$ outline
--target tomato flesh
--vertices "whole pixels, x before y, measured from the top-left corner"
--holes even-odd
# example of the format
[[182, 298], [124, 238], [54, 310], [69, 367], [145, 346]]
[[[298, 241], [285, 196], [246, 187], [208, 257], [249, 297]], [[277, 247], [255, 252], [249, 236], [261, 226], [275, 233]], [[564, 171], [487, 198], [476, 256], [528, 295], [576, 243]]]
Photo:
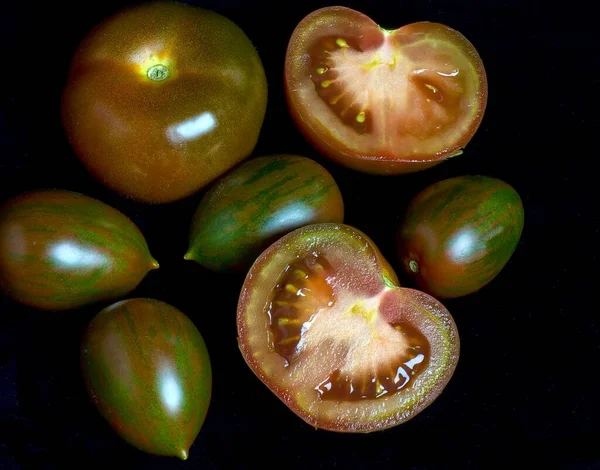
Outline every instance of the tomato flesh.
[[315, 11], [303, 20], [295, 30], [289, 45], [286, 62], [286, 90], [292, 113], [299, 127], [312, 142], [326, 154], [341, 163], [356, 169], [378, 173], [398, 173], [422, 169], [459, 153], [474, 134], [481, 121], [487, 100], [487, 81], [483, 64], [472, 44], [458, 32], [438, 23], [421, 22], [408, 25], [392, 31], [384, 30], [363, 14], [344, 7], [330, 7]]
[[400, 424], [418, 413], [437, 397], [452, 375], [458, 359], [459, 342], [456, 327], [449, 313], [438, 301], [419, 291], [399, 287], [386, 274], [385, 263], [377, 249], [363, 233], [349, 226], [335, 224], [316, 224], [295, 231], [281, 239], [266, 250], [251, 268], [243, 288], [238, 309], [238, 330], [242, 354], [253, 372], [300, 417], [315, 427], [342, 432], [369, 432]]

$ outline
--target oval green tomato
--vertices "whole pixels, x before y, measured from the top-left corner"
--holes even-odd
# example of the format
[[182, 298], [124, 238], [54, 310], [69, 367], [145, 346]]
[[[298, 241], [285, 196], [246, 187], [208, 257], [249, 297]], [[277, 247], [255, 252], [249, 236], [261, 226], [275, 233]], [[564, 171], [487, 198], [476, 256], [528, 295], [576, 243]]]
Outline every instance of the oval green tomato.
[[92, 401], [117, 434], [137, 448], [148, 453], [187, 459], [189, 449], [203, 425], [210, 402], [212, 386], [212, 372], [208, 352], [203, 338], [191, 320], [183, 313], [169, 304], [154, 299], [130, 299], [116, 303], [101, 311], [90, 323], [83, 337], [81, 348], [81, 363], [84, 380]]
[[431, 185], [416, 196], [411, 202], [398, 233], [398, 246], [400, 259], [406, 271], [421, 289], [439, 298], [450, 298], [463, 296], [477, 291], [494, 279], [510, 259], [520, 239], [524, 224], [524, 211], [521, 198], [513, 187], [499, 179], [483, 176], [462, 176], [444, 180]]
[[326, 169], [309, 158], [292, 155], [279, 155], [255, 158], [241, 165], [209, 190], [202, 200], [193, 218], [191, 229], [189, 249], [184, 258], [193, 260], [214, 271], [223, 271], [247, 268], [270, 243], [297, 228], [314, 223], [331, 222], [343, 223], [344, 209], [342, 197], [336, 182]]
[[4, 293], [18, 301], [40, 309], [59, 310], [74, 308], [102, 300], [116, 299], [128, 293], [137, 286], [150, 270], [158, 268], [158, 263], [152, 258], [143, 235], [135, 224], [121, 212], [100, 201], [84, 195], [62, 190], [41, 190], [18, 195], [5, 203], [0, 209], [0, 285]]

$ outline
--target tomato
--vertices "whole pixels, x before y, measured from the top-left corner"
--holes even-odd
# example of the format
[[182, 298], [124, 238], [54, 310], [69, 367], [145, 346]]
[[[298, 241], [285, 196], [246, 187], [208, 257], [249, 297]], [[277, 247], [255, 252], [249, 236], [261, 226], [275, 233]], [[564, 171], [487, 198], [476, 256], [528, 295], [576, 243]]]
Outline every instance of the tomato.
[[521, 236], [524, 224], [524, 212], [521, 199], [515, 189], [500, 179], [477, 175], [451, 178], [433, 184], [414, 197], [409, 206], [398, 232], [397, 240], [400, 259], [406, 271], [421, 289], [439, 298], [449, 298], [463, 296], [477, 291], [494, 279], [508, 262], [516, 248]]
[[234, 170], [206, 193], [195, 213], [191, 229], [189, 250], [185, 257], [216, 271], [239, 269], [247, 270], [262, 250], [278, 238], [296, 228], [313, 223], [324, 222], [343, 222], [344, 207], [341, 193], [335, 181], [326, 169], [311, 159], [294, 155], [276, 155], [252, 159]]
[[431, 296], [413, 289], [400, 287], [391, 267], [367, 235], [349, 225], [326, 223], [302, 227], [284, 236], [264, 251], [250, 269], [243, 285], [237, 309], [237, 325], [240, 348], [244, 359], [254, 374], [299, 417], [314, 427], [339, 432], [369, 432], [389, 428], [409, 420], [430, 405], [441, 393], [453, 374], [459, 357], [459, 335], [452, 317], [443, 305]]
[[299, 23], [290, 39], [285, 60], [286, 94], [291, 112], [301, 132], [325, 155], [348, 167], [369, 173], [388, 174], [406, 173], [428, 168], [460, 153], [473, 136], [481, 123], [487, 102], [487, 78], [482, 61], [473, 45], [460, 33], [442, 24], [427, 22], [412, 23], [395, 30], [384, 30], [363, 14], [348, 8], [336, 6], [316, 10]]
[[208, 352], [203, 338], [191, 320], [175, 307], [157, 300], [137, 298], [118, 302], [106, 308], [93, 318], [84, 334], [81, 346], [81, 366], [86, 387], [93, 402], [101, 414], [121, 437], [140, 450], [150, 453], [187, 459], [190, 447], [202, 427], [209, 407], [212, 385], [212, 372]]
[[113, 190], [140, 201], [156, 203], [170, 202], [190, 195], [214, 180], [248, 156], [256, 144], [266, 111], [267, 85], [262, 63], [250, 40], [240, 28], [228, 19], [216, 13], [177, 2], [153, 2], [125, 9], [100, 24], [89, 33], [74, 55], [63, 96], [62, 117], [67, 134], [77, 155], [92, 174]]
[[115, 299], [133, 291], [150, 270], [157, 269], [159, 265], [151, 255], [143, 235], [134, 223], [122, 213], [100, 201], [84, 195], [62, 190], [41, 190], [20, 194], [5, 202], [0, 209], [0, 284], [2, 291], [17, 301], [40, 309], [53, 310], [71, 309], [103, 300]]

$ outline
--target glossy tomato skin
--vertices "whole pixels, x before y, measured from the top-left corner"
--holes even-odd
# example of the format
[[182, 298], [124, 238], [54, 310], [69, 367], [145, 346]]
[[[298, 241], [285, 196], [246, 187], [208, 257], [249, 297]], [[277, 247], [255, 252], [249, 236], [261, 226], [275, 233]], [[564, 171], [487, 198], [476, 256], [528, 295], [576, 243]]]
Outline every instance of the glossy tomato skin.
[[[460, 154], [478, 130], [486, 110], [488, 93], [487, 76], [482, 60], [474, 46], [463, 34], [445, 25], [424, 21], [403, 26], [395, 30], [385, 30], [364, 14], [346, 7], [334, 6], [319, 9], [306, 16], [297, 26], [289, 42], [285, 64], [285, 92], [291, 115], [300, 131], [321, 153], [340, 164], [358, 171], [374, 174], [404, 174], [427, 169]], [[389, 55], [390, 68], [406, 65], [401, 80], [414, 87], [399, 93], [394, 89], [380, 103], [366, 102], [364, 108], [356, 108], [360, 93], [371, 95], [394, 81], [393, 76], [366, 82], [352, 92], [352, 85], [368, 76], [374, 60], [380, 61], [379, 52], [369, 57], [340, 89], [340, 93], [330, 101], [320, 98], [316, 90], [327, 85], [327, 91], [342, 77], [335, 66], [322, 57], [314, 57], [317, 41], [329, 41], [327, 54], [339, 48], [363, 52], [378, 49]], [[333, 123], [330, 118], [341, 111], [334, 106], [340, 96], [350, 96], [352, 103], [343, 110], [345, 122], [340, 119]], [[437, 111], [444, 108], [444, 96], [440, 97], [440, 91], [452, 97], [452, 113], [438, 119]], [[353, 133], [347, 116], [362, 109], [363, 113], [355, 115], [361, 124]], [[383, 129], [379, 134], [374, 134], [370, 121], [374, 115]], [[432, 76], [441, 82], [433, 87], [428, 81]], [[424, 95], [418, 104], [411, 101], [418, 94]], [[445, 56], [440, 55], [440, 46], [446, 47]], [[398, 135], [400, 144], [394, 141], [394, 133]], [[456, 82], [457, 76], [464, 77], [463, 82]], [[397, 104], [402, 101], [408, 104], [403, 107]], [[425, 44], [425, 48], [418, 50], [419, 44]], [[326, 69], [322, 80], [317, 78]]]
[[171, 305], [154, 299], [136, 298], [117, 302], [104, 309], [93, 318], [84, 333], [81, 345], [81, 366], [86, 387], [94, 404], [116, 433], [135, 447], [147, 453], [187, 459], [189, 449], [203, 425], [210, 403], [212, 387], [212, 369], [206, 344], [197, 328], [185, 314]]
[[230, 173], [207, 192], [196, 211], [192, 222], [189, 250], [185, 257], [195, 261], [214, 271], [247, 270], [263, 249], [286, 233], [305, 225], [323, 222], [343, 222], [344, 208], [342, 196], [336, 182], [327, 170], [309, 158], [293, 155], [274, 155], [252, 159]]
[[[460, 341], [457, 329], [452, 317], [442, 304], [427, 294], [413, 289], [400, 287], [396, 275], [373, 241], [362, 231], [344, 224], [324, 223], [305, 226], [285, 235], [267, 248], [259, 257], [249, 271], [241, 291], [237, 313], [237, 323], [239, 346], [245, 361], [254, 374], [292, 411], [307, 423], [315, 428], [342, 433], [367, 433], [387, 429], [408, 421], [428, 407], [442, 392], [454, 373], [460, 354]], [[320, 415], [318, 399], [309, 398], [305, 392], [314, 392], [312, 384], [301, 383], [305, 374], [288, 371], [293, 364], [278, 356], [273, 345], [273, 336], [267, 332], [269, 320], [265, 306], [281, 274], [289, 270], [289, 264], [316, 252], [332, 258], [342, 255], [337, 261], [338, 267], [345, 270], [345, 278], [338, 283], [358, 291], [359, 306], [363, 300], [368, 303], [371, 295], [383, 292], [379, 311], [384, 319], [398, 314], [420, 320], [419, 326], [430, 338], [433, 353], [428, 374], [420, 376], [421, 381], [405, 394], [400, 401], [390, 404], [388, 398], [348, 402], [340, 401], [331, 406], [335, 411]], [[307, 366], [307, 371], [320, 368], [320, 361], [326, 361], [340, 353], [339, 345], [325, 337], [316, 356], [316, 367]], [[336, 325], [323, 334], [340, 338], [341, 344], [351, 341], [345, 330], [335, 331]], [[291, 386], [285, 381], [294, 375], [300, 378], [301, 386]], [[349, 308], [343, 316], [353, 315], [355, 308]], [[374, 323], [367, 323], [360, 328], [372, 328]]]
[[93, 175], [115, 191], [140, 201], [155, 203], [171, 202], [194, 193], [250, 155], [257, 141], [266, 110], [267, 84], [261, 60], [246, 34], [230, 20], [214, 12], [176, 2], [152, 2], [124, 10], [95, 27], [83, 41], [74, 55], [62, 103], [62, 118], [68, 136], [78, 157]]
[[62, 190], [41, 190], [20, 194], [4, 203], [0, 209], [0, 282], [3, 292], [18, 301], [36, 308], [48, 310], [65, 310], [100, 301], [121, 297], [135, 288], [150, 270], [158, 268], [158, 264], [152, 257], [143, 235], [135, 224], [121, 212], [98, 200], [81, 194]]
[[516, 248], [524, 228], [524, 210], [520, 196], [512, 186], [496, 178], [474, 175], [447, 179], [436, 183], [425, 189], [412, 200], [398, 232], [398, 246], [400, 259], [407, 273], [421, 289], [439, 298], [450, 298], [463, 296], [477, 291], [494, 279], [508, 262]]

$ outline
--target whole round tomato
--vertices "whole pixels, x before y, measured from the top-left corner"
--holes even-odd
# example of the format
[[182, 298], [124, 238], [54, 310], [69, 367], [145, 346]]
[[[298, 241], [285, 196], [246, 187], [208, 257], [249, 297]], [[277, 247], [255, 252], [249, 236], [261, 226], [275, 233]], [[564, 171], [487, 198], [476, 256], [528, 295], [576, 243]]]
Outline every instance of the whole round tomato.
[[432, 297], [417, 290], [399, 287], [397, 278], [373, 242], [362, 232], [348, 225], [326, 223], [305, 226], [282, 237], [263, 252], [248, 272], [238, 304], [237, 325], [241, 352], [247, 364], [257, 377], [297, 415], [314, 427], [339, 432], [370, 432], [388, 428], [407, 421], [430, 405], [441, 393], [453, 374], [459, 357], [459, 335], [452, 317], [443, 305]]
[[121, 11], [92, 30], [75, 53], [63, 97], [62, 118], [69, 138], [77, 155], [92, 174], [105, 184], [118, 192], [144, 202], [169, 202], [188, 196], [217, 178], [249, 155], [256, 144], [266, 111], [267, 85], [261, 60], [246, 34], [230, 20], [214, 12], [176, 2], [153, 2]]
[[405, 173], [425, 169], [460, 153], [473, 136], [481, 123], [487, 102], [487, 79], [483, 64], [475, 48], [462, 34], [442, 24], [427, 22], [412, 23], [395, 30], [385, 30], [363, 14], [348, 8], [335, 6], [316, 10], [298, 24], [289, 42], [285, 63], [286, 93], [291, 113], [303, 134], [325, 155], [348, 167], [365, 172], [385, 174]]
[[478, 175], [469, 175], [442, 180], [426, 188], [414, 197], [410, 203], [398, 232], [397, 240], [400, 259], [405, 270], [421, 289], [438, 298], [450, 298], [463, 296], [477, 291], [494, 279], [510, 259], [520, 239], [524, 224], [524, 211], [520, 196], [512, 186], [496, 178]]

